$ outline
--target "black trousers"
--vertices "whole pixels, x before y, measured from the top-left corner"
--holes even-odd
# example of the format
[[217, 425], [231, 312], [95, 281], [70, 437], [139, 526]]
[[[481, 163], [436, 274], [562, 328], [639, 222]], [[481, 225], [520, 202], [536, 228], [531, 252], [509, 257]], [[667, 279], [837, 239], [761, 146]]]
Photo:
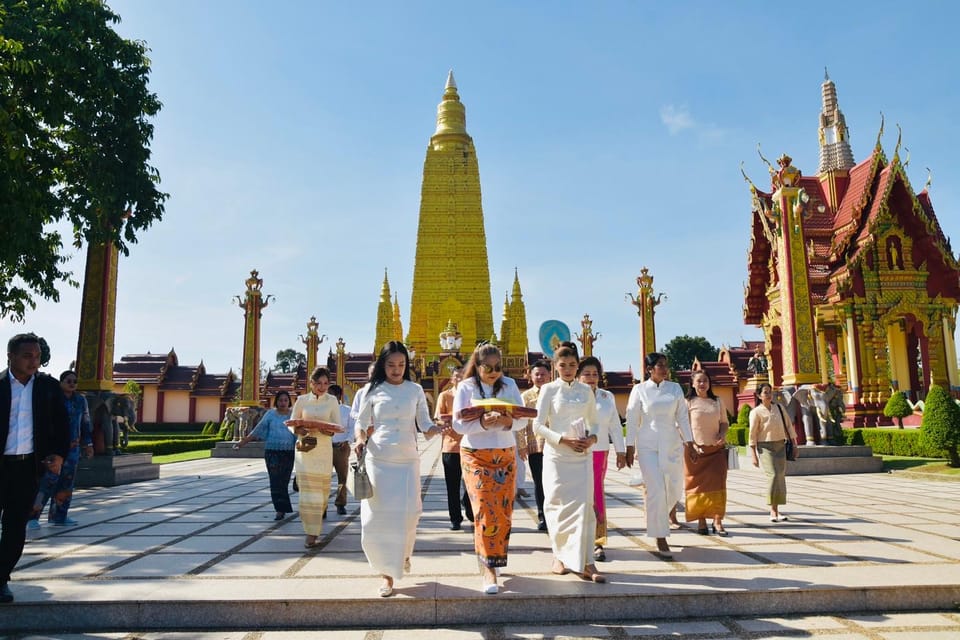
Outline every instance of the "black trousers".
[[537, 511], [539, 520], [544, 520], [544, 493], [542, 477], [543, 465], [543, 452], [537, 453], [529, 453], [527, 460], [530, 467], [535, 487], [535, 498], [537, 506]]
[[338, 485], [334, 506], [346, 506], [347, 502], [347, 478], [351, 448], [349, 440], [344, 442], [333, 443], [333, 466], [336, 472]]
[[38, 487], [37, 466], [32, 455], [23, 460], [14, 460], [5, 456], [0, 459], [0, 528], [0, 584], [5, 584], [9, 581], [11, 573], [22, 555], [26, 536], [26, 526]]
[[[452, 524], [460, 524], [464, 518], [461, 509], [461, 499], [460, 492], [462, 477], [462, 467], [459, 453], [442, 453], [442, 459], [446, 488], [449, 518]], [[467, 519], [472, 522], [474, 517], [471, 503], [465, 488], [462, 495], [462, 505]]]

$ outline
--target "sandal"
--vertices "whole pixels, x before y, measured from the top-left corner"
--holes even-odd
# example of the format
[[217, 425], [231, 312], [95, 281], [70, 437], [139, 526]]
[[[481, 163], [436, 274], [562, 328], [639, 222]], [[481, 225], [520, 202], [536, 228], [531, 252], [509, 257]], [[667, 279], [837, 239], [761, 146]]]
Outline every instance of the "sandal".
[[727, 531], [724, 528], [722, 524], [720, 525], [711, 525], [713, 534], [718, 536], [725, 537], [729, 535]]
[[668, 559], [673, 558], [673, 553], [668, 544], [665, 538], [657, 538], [657, 544], [658, 550], [653, 553], [661, 558]]
[[312, 536], [308, 535], [304, 543], [304, 547], [309, 549], [310, 548], [319, 547], [320, 543], [318, 536]]
[[551, 570], [553, 574], [560, 575], [565, 575], [569, 573], [569, 569], [567, 569], [563, 563], [557, 559], [554, 560]]
[[597, 545], [594, 551], [593, 556], [596, 561], [606, 561], [606, 557], [605, 552], [602, 546]]
[[709, 531], [707, 527], [697, 528], [697, 533], [700, 535], [708, 535]]

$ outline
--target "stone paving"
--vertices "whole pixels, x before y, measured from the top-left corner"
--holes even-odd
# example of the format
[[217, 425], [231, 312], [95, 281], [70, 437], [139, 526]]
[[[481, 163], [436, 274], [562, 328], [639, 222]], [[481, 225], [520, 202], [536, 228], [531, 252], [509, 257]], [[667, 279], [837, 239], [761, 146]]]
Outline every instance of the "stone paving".
[[482, 595], [470, 530], [449, 532], [438, 441], [421, 443], [424, 508], [410, 574], [397, 581], [394, 598], [377, 598], [378, 581], [360, 551], [358, 503], [351, 501], [346, 516], [337, 516], [331, 505], [322, 547], [306, 550], [296, 514], [275, 523], [262, 460], [213, 459], [163, 466], [160, 480], [118, 487], [77, 491], [71, 513], [81, 524], [71, 528], [44, 527], [30, 538], [11, 585], [18, 601], [0, 608], [0, 632], [47, 634], [24, 637], [151, 638], [400, 638], [417, 636], [507, 638], [624, 637], [770, 638], [775, 637], [886, 638], [960, 638], [960, 508], [960, 483], [909, 478], [889, 474], [789, 477], [788, 522], [770, 523], [762, 496], [763, 475], [751, 467], [729, 473], [728, 537], [701, 536], [689, 529], [673, 533], [674, 560], [658, 559], [651, 540], [645, 537], [641, 492], [627, 484], [629, 473], [610, 470], [607, 484], [610, 537], [607, 562], [600, 565], [611, 581], [603, 586], [551, 574], [548, 536], [537, 531], [533, 498], [520, 499], [515, 513], [509, 563], [499, 596]]

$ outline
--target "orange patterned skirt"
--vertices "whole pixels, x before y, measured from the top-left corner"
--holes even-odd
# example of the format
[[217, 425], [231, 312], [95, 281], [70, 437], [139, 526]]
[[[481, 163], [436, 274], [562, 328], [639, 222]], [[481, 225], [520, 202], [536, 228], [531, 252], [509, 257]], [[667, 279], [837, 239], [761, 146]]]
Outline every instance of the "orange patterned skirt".
[[461, 446], [461, 461], [464, 481], [474, 512], [474, 526], [475, 548], [481, 563], [491, 568], [507, 566], [507, 552], [510, 534], [516, 482], [515, 447], [492, 449], [474, 449]]

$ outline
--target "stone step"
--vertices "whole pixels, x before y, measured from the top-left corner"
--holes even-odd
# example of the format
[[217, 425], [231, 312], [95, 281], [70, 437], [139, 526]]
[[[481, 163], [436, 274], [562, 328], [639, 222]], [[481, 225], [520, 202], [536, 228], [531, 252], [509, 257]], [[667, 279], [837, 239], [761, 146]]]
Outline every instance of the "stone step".
[[848, 474], [859, 473], [877, 473], [883, 471], [883, 462], [881, 457], [872, 455], [872, 448], [868, 446], [829, 446], [803, 445], [798, 448], [798, 459], [787, 463], [787, 476]]
[[816, 568], [810, 568], [804, 578], [791, 571], [789, 581], [771, 570], [766, 576], [730, 575], [675, 577], [668, 583], [627, 577], [608, 574], [612, 583], [596, 585], [576, 580], [552, 584], [536, 576], [502, 576], [503, 591], [495, 597], [479, 593], [477, 579], [453, 578], [442, 581], [409, 579], [400, 581], [392, 598], [371, 597], [379, 580], [346, 580], [258, 579], [207, 581], [201, 590], [183, 580], [130, 580], [114, 587], [109, 582], [83, 586], [85, 593], [72, 599], [57, 591], [55, 578], [45, 583], [54, 593], [43, 593], [40, 600], [0, 606], [0, 630], [15, 633], [77, 633], [99, 631], [125, 632], [180, 629], [206, 630], [263, 629], [393, 628], [407, 626], [445, 626], [487, 623], [546, 623], [710, 617], [744, 615], [769, 616], [855, 611], [951, 610], [960, 597], [960, 585], [905, 574], [899, 584], [877, 583], [875, 571], [863, 570], [856, 586], [817, 583]]
[[236, 443], [232, 441], [222, 441], [216, 443], [215, 447], [211, 450], [211, 457], [218, 458], [264, 458], [264, 443], [261, 441], [251, 441], [243, 447], [239, 449], [232, 449]]
[[799, 448], [801, 458], [857, 457], [869, 457], [873, 455], [872, 448], [868, 446], [857, 445], [841, 446], [819, 445], [801, 445]]

